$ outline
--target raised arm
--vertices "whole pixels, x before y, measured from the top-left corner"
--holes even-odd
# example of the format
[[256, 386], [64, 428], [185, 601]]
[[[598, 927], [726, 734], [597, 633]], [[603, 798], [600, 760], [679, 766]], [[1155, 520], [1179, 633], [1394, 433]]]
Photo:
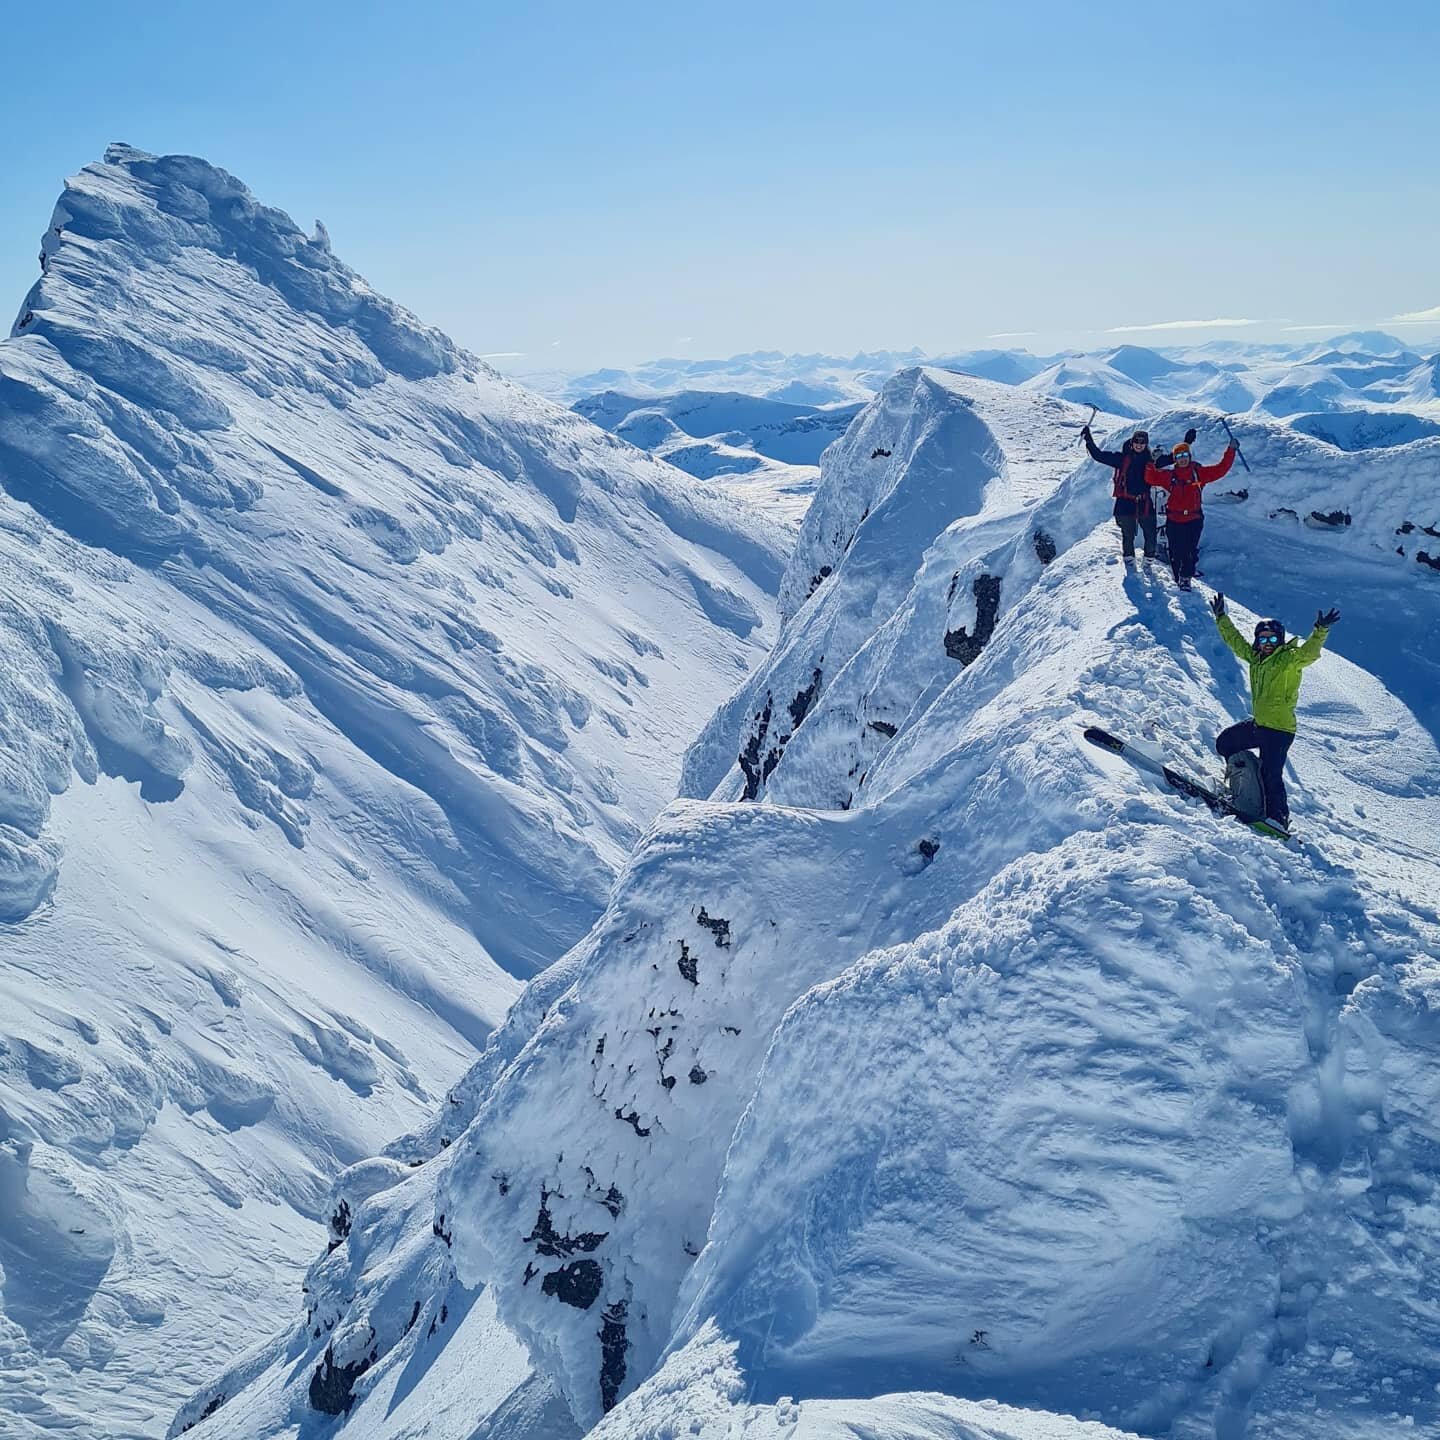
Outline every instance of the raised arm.
[[1228, 446], [1220, 462], [1210, 466], [1196, 465], [1199, 484], [1204, 485], [1224, 477], [1232, 467], [1237, 452], [1233, 446]]
[[1250, 643], [1244, 639], [1227, 614], [1221, 613], [1216, 616], [1217, 628], [1222, 638], [1230, 650], [1241, 660], [1249, 664], [1254, 658], [1254, 650]]
[[1312, 664], [1319, 659], [1330, 628], [1339, 620], [1339, 611], [1335, 608], [1317, 614], [1315, 626], [1307, 640], [1297, 648], [1295, 653], [1298, 662], [1302, 667]]
[[1176, 482], [1174, 477], [1164, 472], [1152, 463], [1147, 465], [1145, 479], [1148, 486], [1164, 489], [1168, 493], [1172, 490]]
[[1123, 461], [1123, 455], [1118, 452], [1110, 452], [1101, 450], [1094, 444], [1092, 435], [1088, 426], [1081, 430], [1081, 435], [1091, 459], [1112, 468], [1118, 468]]

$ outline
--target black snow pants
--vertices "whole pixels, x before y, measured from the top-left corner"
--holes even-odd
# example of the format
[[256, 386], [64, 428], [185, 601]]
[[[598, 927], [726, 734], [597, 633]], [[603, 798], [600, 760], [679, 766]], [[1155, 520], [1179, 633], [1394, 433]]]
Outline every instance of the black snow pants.
[[1167, 523], [1167, 538], [1173, 575], [1176, 581], [1193, 579], [1195, 573], [1201, 536], [1205, 519], [1201, 516], [1189, 521], [1179, 522], [1172, 520]]
[[1267, 817], [1287, 829], [1289, 821], [1288, 799], [1284, 781], [1284, 769], [1288, 752], [1295, 738], [1292, 733], [1258, 725], [1252, 718], [1223, 730], [1216, 738], [1215, 749], [1222, 758], [1227, 758], [1242, 750], [1258, 750]]
[[1144, 534], [1144, 557], [1151, 558], [1155, 557], [1157, 541], [1157, 523], [1154, 508], [1147, 505], [1144, 513], [1137, 517], [1132, 506], [1129, 513], [1123, 513], [1117, 508], [1114, 518], [1121, 531], [1122, 541], [1122, 552], [1125, 557], [1134, 557], [1137, 526]]

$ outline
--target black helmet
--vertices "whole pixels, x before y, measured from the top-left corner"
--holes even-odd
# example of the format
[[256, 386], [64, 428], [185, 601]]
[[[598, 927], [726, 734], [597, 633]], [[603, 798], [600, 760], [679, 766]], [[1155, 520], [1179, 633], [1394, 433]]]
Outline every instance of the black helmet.
[[1285, 640], [1285, 629], [1281, 621], [1271, 618], [1261, 620], [1256, 623], [1254, 634], [1257, 644], [1262, 634], [1274, 634], [1282, 645]]

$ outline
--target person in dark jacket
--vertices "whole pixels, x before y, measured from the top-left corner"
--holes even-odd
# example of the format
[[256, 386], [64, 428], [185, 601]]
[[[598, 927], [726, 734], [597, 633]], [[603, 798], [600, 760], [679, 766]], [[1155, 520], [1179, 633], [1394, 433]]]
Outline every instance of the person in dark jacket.
[[[1156, 555], [1157, 535], [1156, 515], [1147, 480], [1147, 471], [1152, 465], [1148, 432], [1137, 429], [1121, 452], [1102, 451], [1095, 445], [1088, 425], [1082, 428], [1081, 435], [1091, 459], [1115, 470], [1112, 492], [1114, 500], [1113, 515], [1122, 537], [1122, 554], [1128, 560], [1134, 560], [1137, 527], [1144, 535], [1144, 557], [1149, 560]], [[1168, 457], [1159, 463], [1168, 464]]]
[[1164, 489], [1168, 495], [1166, 531], [1173, 576], [1180, 589], [1189, 590], [1195, 572], [1204, 520], [1202, 504], [1202, 487], [1225, 476], [1233, 464], [1237, 451], [1233, 445], [1227, 447], [1221, 460], [1213, 465], [1206, 466], [1193, 462], [1189, 438], [1172, 449], [1173, 469], [1168, 473], [1152, 465], [1147, 472], [1147, 485]]

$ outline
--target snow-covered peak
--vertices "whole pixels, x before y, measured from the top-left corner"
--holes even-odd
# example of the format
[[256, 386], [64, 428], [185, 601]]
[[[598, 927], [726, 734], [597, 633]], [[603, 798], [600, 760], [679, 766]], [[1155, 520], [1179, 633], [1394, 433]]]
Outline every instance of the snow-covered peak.
[[[1086, 409], [1026, 390], [933, 369], [912, 369], [896, 375], [823, 459], [822, 479], [782, 582], [780, 598], [785, 627], [769, 662], [716, 714], [686, 759], [684, 794], [762, 795], [793, 733], [816, 704], [865, 715], [856, 734], [872, 748], [904, 718], [890, 704], [867, 710], [863, 677], [873, 646], [914, 582], [916, 570], [951, 525], [960, 521], [968, 546], [1012, 529], [1016, 517], [1051, 493], [1076, 461]], [[849, 774], [827, 776], [824, 800], [814, 797], [797, 803], [844, 804], [866, 766], [858, 750]]]
[[502, 378], [372, 289], [313, 237], [204, 161], [116, 147], [69, 183], [44, 239], [43, 271], [0, 350], [0, 1133], [1, 1410], [84, 1434], [159, 1433], [185, 1391], [277, 1323], [299, 1266], [315, 1249], [334, 1172], [425, 1121], [529, 976], [586, 934], [637, 837], [675, 790], [682, 747], [769, 644], [786, 537], [780, 527]]
[[1078, 405], [1095, 406], [1106, 414], [1136, 418], [1160, 408], [1164, 402], [1156, 392], [1097, 356], [1076, 355], [1062, 358], [1023, 383], [1020, 388], [1036, 393], [1050, 395]]

